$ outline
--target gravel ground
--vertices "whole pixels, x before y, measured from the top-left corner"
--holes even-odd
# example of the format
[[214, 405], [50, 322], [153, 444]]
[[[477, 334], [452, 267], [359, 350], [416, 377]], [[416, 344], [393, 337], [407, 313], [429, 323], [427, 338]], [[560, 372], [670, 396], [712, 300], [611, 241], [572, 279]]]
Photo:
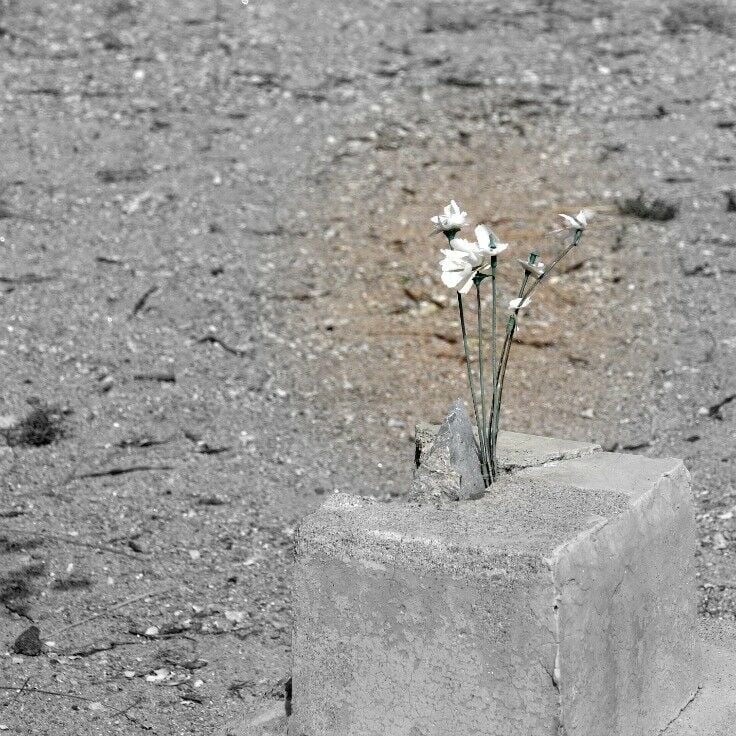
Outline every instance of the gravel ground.
[[[728, 191], [735, 183], [736, 14], [723, 2], [597, 2], [402, 4], [373, 0], [350, 9], [315, 0], [297, 2], [53, 2], [0, 0], [3, 94], [0, 110], [0, 353], [4, 379], [0, 412], [8, 446], [0, 448], [0, 618], [6, 652], [0, 662], [0, 724], [19, 734], [234, 734], [249, 713], [283, 698], [290, 646], [289, 569], [293, 532], [300, 519], [336, 488], [394, 499], [408, 490], [415, 419], [437, 420], [465, 386], [453, 296], [438, 281], [438, 240], [429, 237], [429, 218], [452, 196], [525, 255], [532, 246], [548, 257], [557, 246], [545, 236], [558, 213], [592, 205], [599, 215], [561, 279], [550, 283], [530, 310], [511, 361], [504, 427], [598, 442], [608, 449], [685, 457], [698, 500], [701, 613], [733, 619], [736, 613], [736, 495], [733, 466], [736, 235]], [[14, 639], [34, 623], [47, 646], [39, 657], [11, 652]]]

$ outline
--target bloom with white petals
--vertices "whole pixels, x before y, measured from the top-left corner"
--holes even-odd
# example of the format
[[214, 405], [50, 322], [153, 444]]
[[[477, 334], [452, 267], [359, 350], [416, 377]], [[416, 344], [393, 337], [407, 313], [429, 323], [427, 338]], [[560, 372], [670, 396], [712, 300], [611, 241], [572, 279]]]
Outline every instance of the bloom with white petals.
[[484, 225], [480, 224], [474, 230], [480, 248], [487, 252], [488, 258], [497, 256], [502, 252], [508, 248], [508, 244], [499, 242], [495, 234]]
[[578, 236], [578, 233], [582, 233], [587, 227], [594, 214], [591, 210], [583, 209], [574, 217], [560, 212], [559, 216], [563, 219], [565, 226], [554, 231], [556, 233], [562, 233], [565, 240], [571, 242]]
[[435, 226], [435, 232], [456, 232], [468, 224], [467, 213], [461, 209], [453, 199], [450, 204], [445, 207], [443, 214], [431, 217], [431, 220]]
[[536, 278], [541, 278], [545, 271], [545, 265], [542, 261], [537, 261], [533, 263], [527, 260], [517, 259], [518, 263], [521, 264], [525, 271]]
[[454, 238], [450, 241], [451, 249], [442, 250], [444, 258], [440, 263], [442, 271], [441, 277], [444, 284], [450, 288], [455, 289], [462, 294], [468, 293], [472, 285], [474, 277], [479, 273], [487, 276], [491, 271], [492, 259], [507, 248], [508, 244], [500, 243], [492, 232], [482, 224], [475, 228], [476, 242], [471, 242], [461, 238]]
[[521, 299], [523, 298], [517, 298], [509, 301], [509, 310], [513, 311], [517, 311], [524, 308], [528, 307], [531, 302], [530, 298]]

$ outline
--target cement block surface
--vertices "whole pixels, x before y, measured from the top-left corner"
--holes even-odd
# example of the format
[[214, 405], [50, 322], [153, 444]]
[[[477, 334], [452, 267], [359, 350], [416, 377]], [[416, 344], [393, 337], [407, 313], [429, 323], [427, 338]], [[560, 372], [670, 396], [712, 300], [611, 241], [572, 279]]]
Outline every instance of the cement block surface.
[[306, 519], [299, 530], [295, 570], [293, 664], [294, 734], [310, 736], [482, 736], [556, 736], [563, 727], [566, 736], [657, 736], [690, 698], [698, 685], [693, 556], [694, 522], [687, 474], [681, 462], [598, 453], [514, 473], [482, 499], [438, 508], [408, 504], [388, 504], [335, 493], [320, 510]]
[[[672, 720], [660, 736], [733, 736], [736, 719], [736, 622], [716, 621], [702, 618], [698, 626], [700, 643], [703, 648], [702, 684], [696, 695]], [[222, 732], [219, 736], [295, 736], [294, 726], [290, 729], [282, 704], [274, 705], [269, 701], [264, 701], [258, 716], [240, 719]]]
[[[507, 471], [545, 464], [549, 462], [585, 456], [602, 450], [598, 444], [538, 436], [500, 430], [498, 438], [499, 463], [502, 469]], [[440, 426], [422, 422], [417, 424], [415, 430], [416, 447], [415, 464], [419, 465], [423, 460], [424, 454], [436, 437]]]
[[703, 667], [702, 686], [693, 699], [672, 721], [661, 736], [733, 736], [736, 731], [736, 623], [705, 620], [699, 624], [700, 638], [703, 643]]
[[[658, 733], [698, 687], [694, 665], [697, 655], [693, 627], [696, 616], [694, 553], [695, 543], [688, 475], [680, 460], [653, 460], [642, 456], [601, 453], [543, 468], [529, 468], [519, 473], [519, 479], [569, 484], [583, 492], [601, 492], [613, 486], [631, 502], [627, 513], [601, 523], [599, 529], [559, 548], [552, 559], [559, 609], [560, 675], [564, 723], [569, 733], [595, 733], [596, 724], [605, 719], [615, 734]], [[684, 596], [682, 584], [688, 582]]]

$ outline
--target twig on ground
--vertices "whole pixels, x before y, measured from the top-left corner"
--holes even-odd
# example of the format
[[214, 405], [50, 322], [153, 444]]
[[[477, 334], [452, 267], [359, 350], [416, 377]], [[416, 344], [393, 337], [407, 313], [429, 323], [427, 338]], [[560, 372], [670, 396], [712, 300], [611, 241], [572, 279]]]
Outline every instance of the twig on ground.
[[708, 408], [707, 415], [708, 417], [722, 420], [723, 418], [721, 411], [724, 407], [736, 399], [736, 394], [729, 394], [720, 401], [712, 405]]
[[133, 307], [131, 311], [131, 317], [136, 316], [145, 306], [149, 298], [157, 291], [159, 287], [156, 284], [145, 291], [141, 297], [137, 300]]
[[77, 627], [93, 621], [107, 616], [114, 611], [124, 607], [144, 598], [159, 595], [172, 589], [169, 587], [162, 589], [151, 591], [128, 598], [112, 606], [105, 611], [91, 616], [63, 627], [55, 631], [51, 635], [52, 639], [56, 637], [60, 634]]
[[18, 691], [14, 697], [12, 698], [11, 703], [15, 701], [22, 693], [26, 688], [27, 685], [30, 680], [30, 676], [26, 678], [26, 679], [22, 686]]
[[56, 696], [85, 701], [86, 702], [96, 702], [92, 699], [84, 696], [48, 690], [32, 687], [29, 688], [24, 685], [22, 688], [0, 685], [0, 690], [5, 691], [18, 691], [18, 695], [22, 692], [43, 694]]
[[239, 357], [247, 357], [252, 351], [234, 347], [228, 344], [221, 339], [214, 335], [210, 335], [208, 334], [198, 339], [196, 343], [203, 343], [207, 342], [219, 345], [223, 350]]
[[113, 718], [123, 715], [127, 715], [129, 710], [139, 705], [143, 702], [143, 698], [139, 697], [130, 704], [124, 708], [114, 712], [108, 717]]
[[165, 382], [176, 383], [176, 377], [173, 372], [169, 372], [159, 371], [161, 372], [137, 373], [132, 377], [137, 381], [148, 381]]
[[115, 467], [97, 471], [92, 471], [72, 476], [71, 480], [90, 478], [94, 478], [110, 476], [114, 476], [136, 472], [163, 470], [174, 470], [173, 466], [163, 465], [137, 465], [139, 466], [121, 467]]
[[116, 548], [111, 546], [88, 542], [64, 535], [56, 534], [44, 531], [39, 531], [31, 529], [21, 529], [4, 527], [3, 532], [13, 533], [21, 535], [36, 535], [45, 537], [51, 540], [108, 552], [140, 561], [142, 554], [133, 554], [121, 549]]
[[132, 640], [120, 641], [111, 640], [98, 644], [91, 644], [86, 647], [73, 647], [60, 653], [66, 656], [88, 657], [100, 652], [112, 650], [120, 646], [127, 646], [140, 644], [140, 640]]
[[[98, 701], [84, 696], [32, 687], [30, 688], [26, 687], [29, 677], [21, 688], [0, 685], [0, 690], [7, 691], [17, 691], [12, 703], [22, 692], [41, 694], [77, 700], [90, 703], [99, 703], [106, 708], [112, 707]], [[122, 715], [128, 720], [145, 730], [152, 730], [152, 727], [141, 722], [133, 716], [128, 713], [129, 710], [141, 704], [142, 699], [138, 698], [129, 705], [120, 710], [114, 712], [109, 716], [112, 718]]]

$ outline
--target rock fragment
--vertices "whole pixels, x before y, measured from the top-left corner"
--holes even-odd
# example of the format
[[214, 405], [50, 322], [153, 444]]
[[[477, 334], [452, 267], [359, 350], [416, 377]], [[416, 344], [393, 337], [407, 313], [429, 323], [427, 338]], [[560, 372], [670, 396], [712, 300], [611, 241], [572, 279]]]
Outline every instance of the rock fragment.
[[466, 500], [482, 496], [486, 488], [482, 476], [478, 449], [469, 417], [462, 401], [458, 399], [453, 405], [430, 446], [426, 447], [432, 435], [427, 428], [420, 425], [417, 429], [417, 464], [410, 499], [414, 501], [451, 501]]
[[44, 646], [40, 639], [40, 631], [38, 627], [34, 625], [29, 627], [18, 636], [11, 648], [14, 653], [29, 656], [38, 656], [44, 651]]

